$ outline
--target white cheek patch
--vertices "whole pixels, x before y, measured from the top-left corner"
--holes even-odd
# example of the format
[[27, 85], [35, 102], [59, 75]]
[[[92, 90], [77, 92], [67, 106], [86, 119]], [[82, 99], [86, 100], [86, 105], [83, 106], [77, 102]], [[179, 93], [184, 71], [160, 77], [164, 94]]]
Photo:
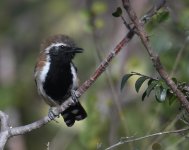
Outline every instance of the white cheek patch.
[[76, 70], [74, 67], [72, 63], [71, 64], [71, 72], [73, 76], [73, 84], [72, 89], [76, 89], [77, 88], [79, 83], [78, 82]]
[[45, 49], [45, 53], [49, 53], [50, 49], [54, 47], [65, 46], [65, 47], [69, 47], [70, 46], [65, 43], [53, 43]]

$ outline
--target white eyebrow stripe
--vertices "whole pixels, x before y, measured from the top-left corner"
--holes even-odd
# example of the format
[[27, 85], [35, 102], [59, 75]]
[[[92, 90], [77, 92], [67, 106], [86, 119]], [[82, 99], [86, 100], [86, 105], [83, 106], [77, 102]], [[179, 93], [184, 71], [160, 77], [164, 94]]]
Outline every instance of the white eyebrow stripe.
[[69, 46], [67, 44], [63, 43], [53, 43], [44, 50], [46, 51], [44, 52], [49, 53], [49, 50], [53, 47], [65, 46]]

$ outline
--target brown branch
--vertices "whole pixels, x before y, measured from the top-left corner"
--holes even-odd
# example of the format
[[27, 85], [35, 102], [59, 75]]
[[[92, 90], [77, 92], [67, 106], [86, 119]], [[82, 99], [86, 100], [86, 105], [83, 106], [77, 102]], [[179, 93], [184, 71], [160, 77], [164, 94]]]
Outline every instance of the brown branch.
[[130, 0], [122, 0], [123, 4], [124, 7], [128, 15], [135, 27], [137, 34], [140, 38], [150, 57], [152, 61], [155, 68], [161, 77], [172, 90], [176, 95], [178, 98], [178, 99], [187, 111], [188, 113], [189, 111], [189, 103], [184, 94], [178, 89], [176, 85], [169, 76], [167, 72], [165, 70], [161, 62], [159, 57], [155, 52], [151, 46], [147, 34], [144, 29], [143, 26], [139, 20], [136, 14], [132, 8], [130, 2]]
[[109, 150], [119, 146], [123, 144], [124, 144], [132, 142], [139, 141], [144, 139], [151, 138], [156, 136], [160, 136], [168, 134], [177, 134], [185, 132], [189, 130], [189, 128], [185, 128], [183, 129], [175, 130], [171, 131], [157, 132], [159, 133], [150, 134], [148, 135], [135, 138], [133, 137], [135, 136], [129, 137], [121, 138], [121, 140], [117, 143], [105, 149], [105, 150]]
[[76, 92], [77, 92], [77, 96], [79, 97], [93, 84], [96, 80], [105, 70], [111, 61], [120, 51], [131, 39], [134, 35], [135, 34], [131, 31], [129, 31], [129, 32], [122, 40], [115, 48], [114, 50], [109, 53], [105, 60], [101, 63], [92, 76], [81, 85]]

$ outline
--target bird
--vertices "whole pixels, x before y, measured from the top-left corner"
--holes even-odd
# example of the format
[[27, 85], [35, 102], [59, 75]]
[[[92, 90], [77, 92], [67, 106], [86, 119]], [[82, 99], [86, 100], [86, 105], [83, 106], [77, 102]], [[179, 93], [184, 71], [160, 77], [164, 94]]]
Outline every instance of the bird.
[[[77, 73], [77, 69], [73, 61], [74, 58], [77, 53], [82, 53], [83, 49], [78, 47], [73, 40], [73, 39], [66, 35], [58, 34], [59, 35], [54, 35], [47, 38], [43, 40], [40, 47], [40, 51], [34, 71], [34, 75], [35, 81], [37, 88], [39, 94], [46, 103], [52, 108], [60, 105], [69, 99], [70, 97], [75, 96], [74, 93], [77, 89], [79, 85], [79, 81]], [[78, 100], [74, 100], [74, 103], [64, 110], [61, 114], [67, 126], [70, 127], [77, 121], [83, 120], [87, 117], [87, 113]]]

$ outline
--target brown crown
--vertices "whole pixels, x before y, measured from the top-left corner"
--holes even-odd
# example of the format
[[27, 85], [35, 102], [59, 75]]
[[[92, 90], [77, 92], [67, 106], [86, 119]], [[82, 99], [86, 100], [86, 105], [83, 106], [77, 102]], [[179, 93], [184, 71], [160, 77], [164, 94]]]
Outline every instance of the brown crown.
[[60, 34], [58, 35], [51, 36], [46, 39], [42, 41], [41, 46], [41, 50], [43, 51], [44, 50], [49, 46], [54, 43], [64, 43], [68, 45], [69, 46], [75, 46], [75, 44], [73, 40], [69, 37], [65, 35]]

